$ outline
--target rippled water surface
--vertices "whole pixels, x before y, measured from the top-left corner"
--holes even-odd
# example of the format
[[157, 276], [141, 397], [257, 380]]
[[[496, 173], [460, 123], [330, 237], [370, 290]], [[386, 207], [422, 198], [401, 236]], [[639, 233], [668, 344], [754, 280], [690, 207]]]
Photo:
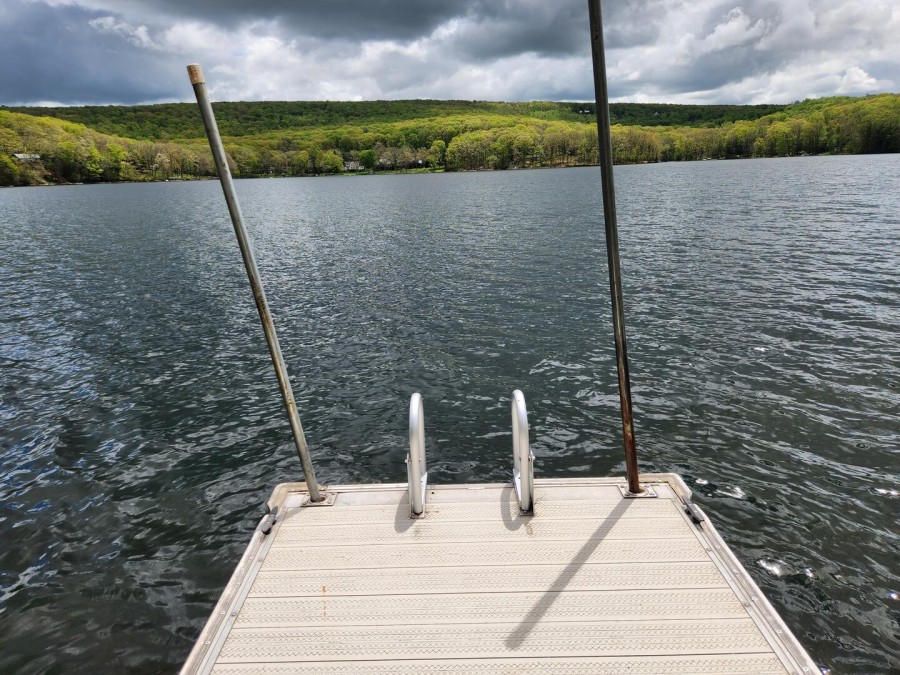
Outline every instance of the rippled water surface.
[[[0, 495], [0, 672], [171, 672], [184, 660], [262, 513], [262, 503], [276, 482], [299, 479], [300, 471], [218, 182], [10, 189], [0, 191]], [[898, 667], [900, 451], [900, 156], [869, 156], [648, 165], [616, 168], [624, 281], [638, 443], [643, 470], [680, 472], [736, 553], [817, 661], [839, 672], [887, 672]], [[508, 399], [517, 386], [527, 394], [539, 477], [623, 473], [605, 259], [596, 168], [487, 173], [238, 181], [238, 185], [321, 482], [405, 481], [407, 398], [421, 390], [426, 405], [430, 479], [436, 483], [507, 480], [511, 469]]]

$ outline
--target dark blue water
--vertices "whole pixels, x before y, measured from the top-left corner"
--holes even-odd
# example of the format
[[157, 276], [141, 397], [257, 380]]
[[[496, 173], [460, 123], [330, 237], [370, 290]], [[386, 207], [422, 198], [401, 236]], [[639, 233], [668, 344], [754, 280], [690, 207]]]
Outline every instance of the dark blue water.
[[[274, 483], [302, 477], [218, 182], [9, 189], [0, 191], [0, 607], [0, 673], [171, 672], [184, 660], [245, 545]], [[712, 162], [616, 167], [623, 267], [638, 445], [643, 470], [681, 472], [732, 548], [818, 662], [840, 672], [890, 672], [900, 652], [900, 531], [900, 155]], [[424, 396], [431, 482], [508, 480], [511, 470], [508, 401], [514, 387], [527, 394], [538, 477], [623, 473], [606, 267], [596, 168], [492, 173], [239, 181], [239, 187], [320, 482], [405, 481], [407, 399], [416, 390]]]

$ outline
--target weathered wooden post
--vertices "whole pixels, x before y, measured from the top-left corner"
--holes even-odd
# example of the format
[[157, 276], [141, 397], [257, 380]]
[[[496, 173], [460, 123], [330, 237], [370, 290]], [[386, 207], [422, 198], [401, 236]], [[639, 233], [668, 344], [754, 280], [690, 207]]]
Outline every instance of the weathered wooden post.
[[634, 435], [630, 381], [628, 366], [617, 227], [607, 83], [600, 0], [588, 0], [589, 10], [596, 112], [598, 132], [602, 195], [603, 199], [606, 242], [612, 304], [620, 403], [622, 421], [628, 491], [632, 494], [643, 493], [639, 480], [636, 443]]
[[282, 395], [309, 492], [310, 501], [317, 502], [323, 500], [320, 495], [303, 430], [272, 318], [267, 302], [252, 248], [244, 225], [243, 218], [212, 108], [206, 90], [204, 77], [200, 65], [191, 63], [187, 68], [203, 119], [208, 139], [239, 245]]

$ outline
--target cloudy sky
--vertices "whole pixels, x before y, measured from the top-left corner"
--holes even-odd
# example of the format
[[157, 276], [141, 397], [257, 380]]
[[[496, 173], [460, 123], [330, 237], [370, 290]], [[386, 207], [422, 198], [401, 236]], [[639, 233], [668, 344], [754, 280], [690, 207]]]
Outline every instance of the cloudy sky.
[[[592, 100], [586, 0], [0, 0], [0, 104], [125, 104], [193, 100], [184, 64], [201, 62], [214, 100], [341, 100], [418, 98], [512, 100]], [[900, 0], [604, 0], [604, 16], [611, 100], [689, 103], [781, 103], [816, 96], [900, 91]]]

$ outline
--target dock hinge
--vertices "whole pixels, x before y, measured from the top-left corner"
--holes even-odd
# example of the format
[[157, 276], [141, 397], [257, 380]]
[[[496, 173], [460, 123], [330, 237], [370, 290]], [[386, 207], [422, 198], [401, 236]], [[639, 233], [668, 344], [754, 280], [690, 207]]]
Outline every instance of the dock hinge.
[[706, 518], [702, 511], [688, 498], [683, 498], [683, 502], [685, 507], [685, 511], [691, 518], [695, 524], [699, 524], [706, 520]]

